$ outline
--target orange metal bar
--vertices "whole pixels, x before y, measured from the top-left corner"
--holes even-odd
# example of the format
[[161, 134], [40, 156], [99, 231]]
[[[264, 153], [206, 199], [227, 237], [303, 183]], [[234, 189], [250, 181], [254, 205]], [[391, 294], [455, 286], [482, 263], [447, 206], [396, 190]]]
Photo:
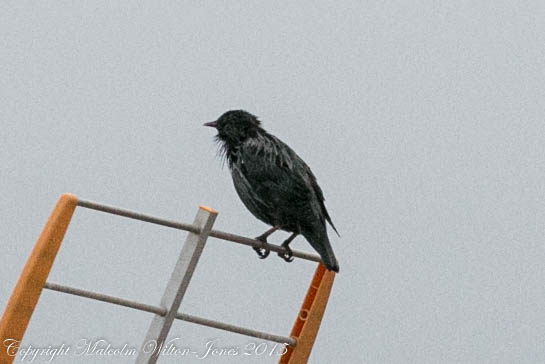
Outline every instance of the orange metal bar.
[[36, 305], [68, 226], [77, 204], [77, 197], [70, 194], [63, 194], [59, 199], [47, 222], [34, 246], [12, 293], [0, 321], [0, 364], [11, 364], [15, 356], [14, 348], [18, 345], [13, 345], [8, 349], [7, 344], [21, 341]]
[[291, 330], [290, 336], [298, 340], [295, 348], [288, 347], [287, 352], [280, 359], [279, 364], [303, 364], [307, 363], [309, 357], [321, 323], [332, 287], [335, 275], [335, 272], [326, 270], [324, 264], [319, 264], [316, 270], [298, 315]]

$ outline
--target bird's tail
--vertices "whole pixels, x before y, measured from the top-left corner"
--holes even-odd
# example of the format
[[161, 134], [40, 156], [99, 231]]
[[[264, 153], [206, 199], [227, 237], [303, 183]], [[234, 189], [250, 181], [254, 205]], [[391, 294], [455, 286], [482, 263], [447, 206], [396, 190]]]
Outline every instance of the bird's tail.
[[332, 271], [339, 272], [339, 265], [332, 248], [329, 240], [325, 226], [319, 229], [315, 229], [311, 232], [307, 232], [303, 231], [302, 234], [309, 242], [314, 249], [318, 252], [321, 257], [324, 264], [327, 269]]

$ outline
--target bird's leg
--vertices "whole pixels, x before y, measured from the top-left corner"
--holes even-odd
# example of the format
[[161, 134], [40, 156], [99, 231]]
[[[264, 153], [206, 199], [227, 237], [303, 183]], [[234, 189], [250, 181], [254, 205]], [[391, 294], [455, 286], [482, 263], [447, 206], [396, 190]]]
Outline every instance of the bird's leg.
[[293, 253], [289, 245], [295, 238], [299, 233], [295, 232], [289, 237], [280, 245], [286, 250], [283, 252], [278, 252], [278, 255], [282, 258], [287, 262], [291, 262], [295, 259], [293, 257]]
[[270, 253], [270, 249], [267, 242], [267, 237], [271, 235], [273, 233], [281, 227], [279, 226], [274, 226], [261, 235], [255, 238], [255, 240], [257, 240], [261, 242], [262, 243], [260, 247], [253, 247], [253, 248], [257, 253], [260, 259], [263, 259], [267, 257]]

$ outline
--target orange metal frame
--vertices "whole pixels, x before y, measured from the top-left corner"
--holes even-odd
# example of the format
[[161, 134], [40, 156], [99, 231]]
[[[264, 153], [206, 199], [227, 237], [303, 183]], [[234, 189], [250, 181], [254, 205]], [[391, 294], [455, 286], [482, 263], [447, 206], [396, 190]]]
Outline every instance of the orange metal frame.
[[57, 203], [38, 239], [28, 259], [12, 293], [0, 321], [0, 343], [2, 347], [0, 351], [0, 363], [11, 364], [14, 358], [13, 353], [8, 351], [3, 343], [9, 339], [20, 342], [24, 334], [48, 276], [72, 216], [77, 204], [77, 197], [70, 194], [63, 194]]
[[[0, 364], [11, 364], [15, 357], [13, 352], [7, 351], [4, 344], [5, 340], [22, 341], [24, 334], [48, 276], [78, 201], [77, 197], [71, 194], [63, 194], [58, 201], [36, 243], [13, 290], [0, 321]], [[281, 358], [278, 364], [302, 364], [307, 363], [327, 304], [335, 275], [335, 272], [327, 271], [323, 265], [319, 263], [313, 278], [293, 327], [290, 335], [298, 341], [294, 349], [289, 347], [286, 353]]]
[[295, 348], [288, 347], [288, 351], [280, 359], [279, 364], [302, 364], [307, 363], [323, 317], [336, 273], [332, 271], [328, 271], [323, 264], [319, 264], [316, 270], [298, 315], [291, 330], [290, 336], [296, 339], [297, 343]]

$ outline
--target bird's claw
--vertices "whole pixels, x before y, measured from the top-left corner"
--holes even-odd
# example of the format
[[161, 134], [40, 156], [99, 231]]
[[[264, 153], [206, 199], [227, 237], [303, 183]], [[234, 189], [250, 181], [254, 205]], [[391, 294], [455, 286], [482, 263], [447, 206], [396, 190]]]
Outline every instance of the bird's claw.
[[293, 253], [291, 249], [288, 245], [281, 245], [283, 246], [285, 250], [282, 252], [278, 252], [278, 255], [287, 262], [291, 262], [294, 260]]
[[260, 247], [253, 247], [260, 259], [264, 259], [268, 257], [270, 253], [270, 248], [265, 237], [260, 236], [255, 238], [255, 240], [257, 240], [261, 242], [262, 243]]

